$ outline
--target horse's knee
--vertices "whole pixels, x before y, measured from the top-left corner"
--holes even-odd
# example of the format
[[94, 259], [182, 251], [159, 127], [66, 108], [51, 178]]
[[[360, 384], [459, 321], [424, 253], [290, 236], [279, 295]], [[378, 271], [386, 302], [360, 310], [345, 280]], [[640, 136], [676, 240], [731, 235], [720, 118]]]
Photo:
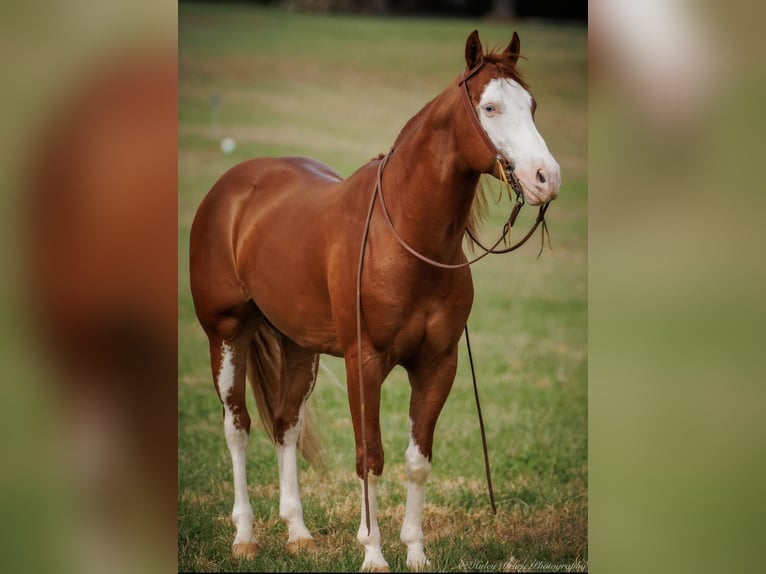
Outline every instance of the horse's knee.
[[428, 456], [424, 454], [414, 442], [411, 442], [405, 453], [405, 468], [408, 480], [420, 484], [424, 484], [427, 480], [430, 474], [431, 467], [431, 463]]
[[[384, 465], [384, 452], [381, 444], [369, 445], [368, 443], [366, 460], [368, 472], [369, 471], [378, 476], [382, 476]], [[357, 461], [356, 466], [357, 474], [360, 478], [364, 478], [364, 454], [360, 447], [357, 451]]]

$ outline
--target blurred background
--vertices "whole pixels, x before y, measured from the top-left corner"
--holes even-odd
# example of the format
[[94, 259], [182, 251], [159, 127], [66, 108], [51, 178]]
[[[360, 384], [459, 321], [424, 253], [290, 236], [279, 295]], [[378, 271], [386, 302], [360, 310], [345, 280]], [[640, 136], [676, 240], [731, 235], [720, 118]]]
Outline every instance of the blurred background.
[[764, 496], [759, 486], [764, 480], [764, 362], [760, 348], [764, 340], [764, 264], [761, 215], [764, 199], [759, 157], [763, 148], [756, 138], [764, 124], [764, 70], [759, 28], [765, 12], [762, 2], [715, 3], [674, 0], [637, 2], [590, 1], [589, 21], [590, 63], [589, 127], [590, 202], [589, 207], [589, 305], [590, 461], [592, 565], [595, 570], [631, 572], [646, 569], [676, 572], [753, 568], [756, 558]]
[[[589, 568], [596, 572], [731, 571], [754, 567], [763, 537], [764, 483], [764, 280], [760, 214], [764, 202], [760, 152], [764, 121], [763, 4], [746, 0], [727, 2], [592, 0], [587, 7], [589, 44], [588, 161]], [[176, 400], [175, 349], [168, 342], [177, 303], [176, 264], [176, 139], [175, 73], [177, 4], [166, 2], [40, 1], [2, 6], [0, 70], [4, 78], [0, 116], [0, 257], [2, 464], [0, 472], [0, 543], [6, 568], [42, 571], [172, 571], [176, 560]], [[522, 13], [533, 3], [492, 2], [471, 17], [542, 18], [543, 14]], [[411, 3], [375, 2], [376, 9], [395, 13]], [[563, 2], [570, 21], [583, 18], [583, 7]], [[440, 7], [458, 14], [469, 3], [443, 2]]]
[[157, 572], [175, 569], [176, 397], [176, 265], [177, 9], [173, 2], [42, 1], [2, 6], [0, 67], [3, 83], [0, 117], [0, 317], [1, 408], [0, 537], [4, 567], [9, 570], [79, 572]]
[[587, 21], [588, 5], [586, 1], [558, 0], [326, 0], [252, 0], [244, 3], [253, 5], [273, 7], [293, 12], [333, 13], [338, 14], [366, 14], [386, 16], [429, 16], [441, 18], [448, 17], [485, 17], [493, 19], [532, 18], [556, 21]]

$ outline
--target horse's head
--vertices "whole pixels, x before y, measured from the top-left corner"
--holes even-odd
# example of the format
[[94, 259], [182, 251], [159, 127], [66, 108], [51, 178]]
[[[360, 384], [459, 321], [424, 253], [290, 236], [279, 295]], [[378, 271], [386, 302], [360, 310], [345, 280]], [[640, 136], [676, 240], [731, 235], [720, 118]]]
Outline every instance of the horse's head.
[[[537, 129], [534, 119], [536, 102], [516, 69], [520, 51], [520, 41], [516, 32], [504, 52], [484, 54], [477, 30], [468, 36], [465, 52], [467, 69], [464, 75], [472, 106], [482, 127], [497, 150], [514, 169], [523, 189], [526, 201], [532, 205], [551, 201], [558, 196], [561, 179], [559, 165], [549, 151], [544, 140]], [[497, 177], [499, 167], [490, 168]]]

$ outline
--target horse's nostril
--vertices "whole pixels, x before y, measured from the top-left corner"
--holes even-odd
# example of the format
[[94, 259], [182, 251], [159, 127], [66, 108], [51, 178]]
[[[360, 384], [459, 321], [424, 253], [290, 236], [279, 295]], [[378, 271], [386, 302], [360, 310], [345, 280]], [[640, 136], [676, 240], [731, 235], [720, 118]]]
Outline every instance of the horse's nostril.
[[537, 171], [537, 176], [538, 182], [542, 184], [546, 183], [546, 179], [544, 174], [541, 169]]

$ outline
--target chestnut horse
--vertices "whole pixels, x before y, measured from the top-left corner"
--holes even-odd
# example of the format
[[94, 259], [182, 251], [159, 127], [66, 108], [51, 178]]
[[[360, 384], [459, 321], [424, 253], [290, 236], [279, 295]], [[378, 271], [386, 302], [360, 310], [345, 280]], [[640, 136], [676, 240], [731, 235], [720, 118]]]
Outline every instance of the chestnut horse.
[[[381, 384], [396, 364], [405, 367], [411, 385], [409, 445], [405, 453], [407, 499], [401, 539], [407, 547], [407, 566], [416, 571], [430, 565], [423, 548], [422, 517], [426, 482], [430, 472], [434, 429], [455, 377], [458, 345], [473, 302], [473, 284], [462, 246], [467, 228], [473, 223], [472, 207], [481, 173], [503, 177], [503, 166], [519, 180], [527, 204], [546, 204], [558, 195], [561, 172], [534, 123], [535, 102], [516, 68], [520, 45], [517, 33], [503, 52], [485, 54], [476, 31], [469, 35], [465, 46], [466, 71], [406, 123], [389, 154], [372, 160], [344, 180], [331, 168], [310, 158], [256, 158], [234, 166], [217, 181], [199, 207], [191, 231], [190, 258], [191, 285], [197, 316], [209, 339], [213, 380], [223, 406], [225, 436], [232, 458], [235, 493], [232, 520], [236, 528], [233, 555], [252, 558], [258, 550], [245, 473], [250, 418], [246, 406], [246, 376], [250, 380], [261, 417], [277, 447], [280, 488], [279, 516], [288, 524], [288, 550], [315, 545], [305, 525], [298, 490], [296, 451], [300, 446], [311, 463], [312, 443], [305, 403], [314, 385], [321, 352], [345, 358], [349, 403], [356, 443], [356, 473], [363, 480], [362, 518], [357, 538], [364, 548], [363, 570], [387, 570], [376, 515], [376, 481], [385, 467], [379, 420]], [[438, 267], [410, 254], [409, 250], [444, 265]]]

